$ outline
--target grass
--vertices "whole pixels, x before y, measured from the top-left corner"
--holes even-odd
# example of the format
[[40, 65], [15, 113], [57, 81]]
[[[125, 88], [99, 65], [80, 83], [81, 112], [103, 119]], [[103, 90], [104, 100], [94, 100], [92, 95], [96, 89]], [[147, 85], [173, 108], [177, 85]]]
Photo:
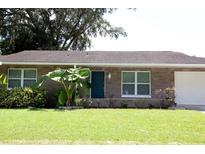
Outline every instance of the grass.
[[0, 143], [3, 144], [205, 144], [205, 114], [197, 111], [177, 110], [157, 110], [125, 109], [93, 109], [71, 110], [62, 111], [60, 110], [47, 110], [11, 109], [0, 109]]

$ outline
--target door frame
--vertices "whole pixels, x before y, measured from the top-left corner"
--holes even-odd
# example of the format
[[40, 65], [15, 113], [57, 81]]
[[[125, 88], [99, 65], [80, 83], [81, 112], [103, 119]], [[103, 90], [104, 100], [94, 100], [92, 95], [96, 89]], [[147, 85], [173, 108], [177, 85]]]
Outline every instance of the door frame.
[[[103, 70], [91, 70], [90, 73], [90, 82], [92, 85], [92, 72], [104, 72], [104, 99], [105, 97], [106, 83], [106, 72]], [[89, 98], [91, 99], [95, 99], [97, 98], [92, 98], [91, 95], [91, 87], [90, 89]], [[100, 98], [98, 99], [103, 99], [101, 98]]]

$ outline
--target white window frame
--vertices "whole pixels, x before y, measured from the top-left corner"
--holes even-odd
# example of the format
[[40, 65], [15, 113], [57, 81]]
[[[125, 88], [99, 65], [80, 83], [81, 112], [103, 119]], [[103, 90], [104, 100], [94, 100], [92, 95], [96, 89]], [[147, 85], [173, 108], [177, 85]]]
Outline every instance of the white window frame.
[[[151, 98], [151, 71], [121, 71], [121, 97], [125, 97], [136, 98]], [[140, 84], [148, 84], [149, 86], [149, 95], [138, 95], [137, 92], [137, 85]], [[145, 72], [149, 73], [149, 83], [138, 83], [137, 80], [137, 73], [138, 73], [140, 72]], [[124, 83], [123, 80], [123, 73], [125, 72], [133, 72], [135, 75], [135, 81], [132, 83], [126, 83], [126, 82]], [[129, 95], [123, 94], [123, 84], [129, 84], [134, 84], [134, 93], [136, 94], [132, 95]]]
[[[11, 79], [17, 79], [21, 81], [21, 86], [19, 87], [23, 87], [24, 85], [24, 80], [35, 80], [37, 83], [37, 75], [38, 77], [37, 73], [38, 73], [36, 68], [8, 68], [7, 74], [8, 80]], [[34, 78], [24, 78], [24, 71], [27, 70], [35, 70], [36, 72], [36, 77]], [[10, 78], [9, 73], [10, 70], [20, 70], [21, 72], [21, 77], [19, 78]], [[9, 90], [13, 88], [9, 88], [9, 84], [7, 84], [7, 89]]]

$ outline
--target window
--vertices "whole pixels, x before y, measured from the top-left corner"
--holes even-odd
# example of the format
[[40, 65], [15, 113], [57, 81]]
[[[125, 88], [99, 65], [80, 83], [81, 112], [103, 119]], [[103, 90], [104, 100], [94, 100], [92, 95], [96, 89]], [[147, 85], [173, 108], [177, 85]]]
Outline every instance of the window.
[[129, 71], [131, 72], [122, 72], [122, 96], [138, 97], [143, 96], [143, 97], [150, 96], [150, 85], [151, 87], [150, 80], [150, 72], [140, 71], [142, 72], [133, 72]]
[[37, 80], [37, 70], [35, 69], [9, 69], [8, 72], [8, 88], [21, 87], [29, 87], [34, 84]]

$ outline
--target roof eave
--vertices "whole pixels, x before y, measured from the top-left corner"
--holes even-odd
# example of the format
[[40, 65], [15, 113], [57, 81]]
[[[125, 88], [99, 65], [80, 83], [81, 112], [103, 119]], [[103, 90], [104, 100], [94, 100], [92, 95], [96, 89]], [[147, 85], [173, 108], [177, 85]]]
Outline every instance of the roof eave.
[[166, 67], [175, 68], [181, 68], [179, 67], [188, 68], [205, 68], [205, 64], [166, 64], [162, 63], [157, 64], [143, 63], [138, 64], [132, 63], [57, 63], [39, 62], [0, 62], [0, 65], [72, 65], [89, 66], [93, 66], [110, 67], [153, 67], [168, 68]]

